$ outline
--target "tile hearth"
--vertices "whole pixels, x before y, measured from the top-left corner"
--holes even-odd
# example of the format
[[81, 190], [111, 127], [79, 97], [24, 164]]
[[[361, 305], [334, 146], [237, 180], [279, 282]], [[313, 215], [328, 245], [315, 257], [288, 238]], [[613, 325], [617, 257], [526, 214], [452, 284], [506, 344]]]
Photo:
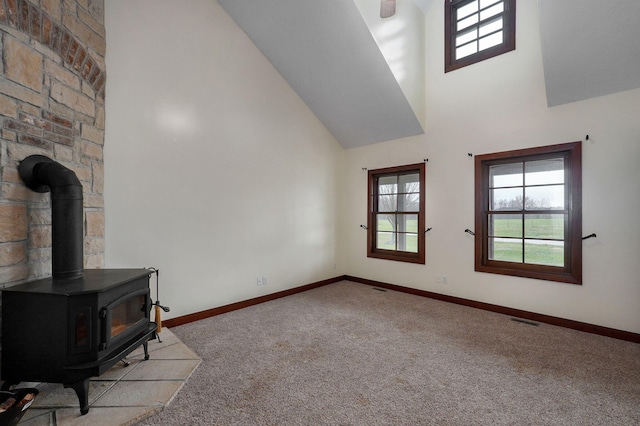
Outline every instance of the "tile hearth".
[[[73, 390], [64, 388], [61, 384], [40, 384], [36, 386], [40, 392], [33, 404], [23, 417], [20, 426], [70, 426], [83, 425], [100, 426], [129, 425], [160, 411], [168, 405], [201, 361], [199, 357], [182, 343], [169, 329], [164, 328], [160, 334], [161, 342], [156, 339], [149, 342], [149, 360], [145, 361], [142, 347], [127, 356], [129, 367], [120, 362], [100, 377], [92, 378], [90, 383], [89, 398], [90, 409], [88, 414], [81, 417], [77, 397]], [[28, 387], [23, 383], [17, 387]]]

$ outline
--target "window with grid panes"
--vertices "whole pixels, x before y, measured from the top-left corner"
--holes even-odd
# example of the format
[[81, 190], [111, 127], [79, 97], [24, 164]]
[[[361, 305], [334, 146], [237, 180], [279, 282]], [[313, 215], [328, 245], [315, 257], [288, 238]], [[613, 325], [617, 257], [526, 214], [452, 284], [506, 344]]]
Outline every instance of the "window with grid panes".
[[476, 270], [480, 271], [580, 284], [582, 263], [581, 256], [581, 142], [475, 156], [476, 213]]
[[425, 264], [424, 232], [425, 214], [424, 185], [425, 164], [417, 164], [369, 171], [368, 198], [368, 256], [376, 258]]
[[507, 52], [515, 49], [515, 24], [516, 20], [515, 7], [515, 0], [445, 0], [445, 73]]

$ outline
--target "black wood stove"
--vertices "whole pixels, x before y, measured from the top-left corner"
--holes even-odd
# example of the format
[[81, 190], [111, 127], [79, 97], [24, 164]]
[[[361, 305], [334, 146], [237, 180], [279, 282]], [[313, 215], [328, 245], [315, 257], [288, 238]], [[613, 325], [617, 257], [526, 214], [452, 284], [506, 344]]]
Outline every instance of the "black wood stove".
[[36, 192], [51, 192], [52, 222], [52, 277], [31, 282], [4, 289], [2, 296], [2, 353], [1, 374], [4, 391], [22, 381], [61, 383], [77, 392], [82, 415], [88, 412], [88, 395], [90, 378], [100, 375], [141, 345], [144, 347], [145, 359], [149, 359], [147, 342], [156, 337], [156, 323], [150, 321], [151, 302], [148, 279], [153, 272], [148, 269], [107, 269], [83, 270], [82, 187], [74, 172], [46, 157], [32, 155], [21, 162], [20, 175], [27, 185]]

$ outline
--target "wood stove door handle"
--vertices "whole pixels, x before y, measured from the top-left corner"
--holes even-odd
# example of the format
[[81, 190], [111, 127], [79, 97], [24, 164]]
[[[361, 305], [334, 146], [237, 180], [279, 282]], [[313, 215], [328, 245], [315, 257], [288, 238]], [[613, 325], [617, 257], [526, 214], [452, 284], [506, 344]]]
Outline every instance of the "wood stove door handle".
[[161, 314], [162, 310], [160, 306], [156, 304], [155, 307], [155, 317], [156, 329], [156, 333], [160, 333], [162, 330], [162, 316]]

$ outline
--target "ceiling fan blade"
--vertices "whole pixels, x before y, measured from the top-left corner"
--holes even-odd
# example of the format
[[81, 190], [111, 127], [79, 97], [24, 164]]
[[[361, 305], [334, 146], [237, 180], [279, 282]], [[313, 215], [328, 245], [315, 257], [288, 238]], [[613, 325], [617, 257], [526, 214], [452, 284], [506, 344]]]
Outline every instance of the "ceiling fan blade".
[[380, 17], [382, 18], [386, 18], [390, 17], [394, 15], [396, 11], [396, 0], [381, 0]]

